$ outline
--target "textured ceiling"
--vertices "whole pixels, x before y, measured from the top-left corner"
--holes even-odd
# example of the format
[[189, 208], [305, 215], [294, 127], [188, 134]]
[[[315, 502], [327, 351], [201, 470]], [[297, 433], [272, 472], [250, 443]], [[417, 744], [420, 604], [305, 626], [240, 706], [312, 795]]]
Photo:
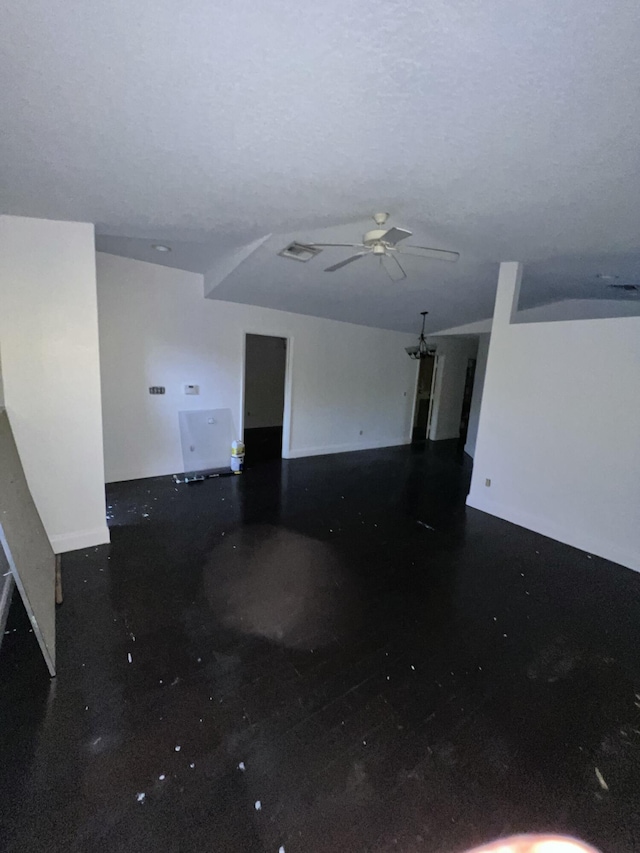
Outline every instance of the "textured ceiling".
[[[528, 304], [574, 294], [605, 264], [617, 264], [635, 274], [640, 246], [640, 171], [638, 165], [640, 62], [640, 12], [636, 0], [457, 0], [325, 0], [317, 5], [278, 0], [203, 3], [199, 0], [102, 0], [100, 4], [75, 0], [23, 0], [3, 8], [0, 104], [0, 212], [96, 222], [101, 249], [150, 260], [147, 241], [169, 242], [175, 252], [152, 259], [205, 272], [238, 247], [268, 234], [312, 236], [333, 225], [342, 239], [358, 238], [369, 213], [389, 209], [394, 221], [433, 243], [463, 252], [458, 265], [411, 263], [407, 282], [393, 285], [361, 262], [330, 276], [317, 271], [328, 252], [304, 266], [272, 256], [280, 238], [273, 237], [239, 266], [216, 290], [216, 296], [395, 328], [414, 329], [416, 310], [431, 308], [434, 328], [464, 323], [491, 313], [498, 260], [532, 261], [522, 294]], [[553, 274], [553, 258], [560, 258], [562, 273]]]

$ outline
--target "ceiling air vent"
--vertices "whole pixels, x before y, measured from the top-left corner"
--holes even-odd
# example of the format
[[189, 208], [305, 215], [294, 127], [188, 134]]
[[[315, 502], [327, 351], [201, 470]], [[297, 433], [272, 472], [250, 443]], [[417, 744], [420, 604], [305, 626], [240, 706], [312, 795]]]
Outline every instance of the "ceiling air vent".
[[294, 241], [284, 248], [278, 254], [283, 257], [305, 262], [310, 260], [322, 251], [320, 248], [299, 243]]

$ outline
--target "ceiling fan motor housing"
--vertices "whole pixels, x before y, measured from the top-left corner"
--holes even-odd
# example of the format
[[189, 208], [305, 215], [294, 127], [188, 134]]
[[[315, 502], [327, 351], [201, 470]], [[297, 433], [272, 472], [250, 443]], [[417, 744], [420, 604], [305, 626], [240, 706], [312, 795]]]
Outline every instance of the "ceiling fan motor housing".
[[387, 229], [373, 229], [365, 234], [363, 238], [363, 242], [365, 246], [374, 246], [374, 251], [377, 243], [382, 246], [382, 240], [383, 236], [387, 233]]

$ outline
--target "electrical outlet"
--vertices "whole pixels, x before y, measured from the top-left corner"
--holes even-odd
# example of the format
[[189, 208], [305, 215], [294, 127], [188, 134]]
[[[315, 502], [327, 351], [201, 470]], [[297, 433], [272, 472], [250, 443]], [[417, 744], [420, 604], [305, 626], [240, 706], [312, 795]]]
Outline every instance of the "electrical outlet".
[[485, 485], [486, 487], [490, 487], [491, 485], [491, 480], [490, 478], [486, 478], [485, 481]]

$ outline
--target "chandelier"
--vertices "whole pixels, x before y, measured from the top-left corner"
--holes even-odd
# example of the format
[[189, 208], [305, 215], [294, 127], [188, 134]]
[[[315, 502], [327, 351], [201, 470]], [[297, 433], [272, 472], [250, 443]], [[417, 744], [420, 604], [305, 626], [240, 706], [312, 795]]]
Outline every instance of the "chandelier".
[[405, 349], [410, 358], [417, 360], [424, 359], [435, 354], [437, 348], [433, 345], [428, 345], [426, 341], [424, 332], [426, 316], [430, 312], [426, 311], [422, 311], [422, 328], [417, 345], [406, 347]]

